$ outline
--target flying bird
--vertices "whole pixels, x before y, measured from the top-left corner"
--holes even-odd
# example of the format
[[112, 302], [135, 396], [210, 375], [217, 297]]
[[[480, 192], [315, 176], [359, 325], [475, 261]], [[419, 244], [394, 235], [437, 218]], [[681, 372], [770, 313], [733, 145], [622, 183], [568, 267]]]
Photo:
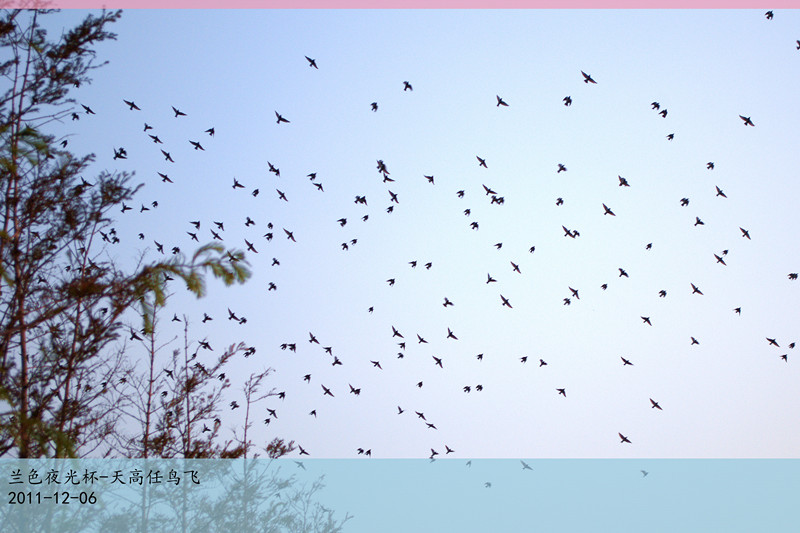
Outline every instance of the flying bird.
[[740, 227], [741, 228], [739, 228], [742, 233], [742, 236], [748, 238], [746, 239], [750, 240], [750, 236], [748, 230], [745, 229]]
[[[481, 166], [485, 168], [488, 168], [486, 164], [486, 162], [483, 158], [476, 156], [479, 162], [479, 166]], [[489, 194], [488, 191], [487, 194]]]
[[699, 289], [699, 288], [692, 283], [690, 283], [692, 287], [693, 291], [692, 294], [698, 293], [697, 294], [703, 295], [703, 294]]
[[608, 215], [615, 216], [614, 212], [607, 206], [604, 203], [602, 204], [605, 211], [604, 210], [604, 215]]
[[630, 187], [630, 186], [627, 180], [624, 178], [620, 176], [618, 176], [619, 182], [619, 186], [621, 186]]
[[506, 307], [512, 308], [511, 303], [510, 305], [509, 299], [506, 298], [502, 295], [500, 295], [502, 302], [502, 306], [508, 306]]
[[725, 198], [727, 198], [727, 197], [723, 191], [717, 186], [715, 186], [716, 188], [716, 196], [721, 196]]
[[595, 84], [597, 83], [590, 75], [585, 73], [586, 72], [581, 71], [582, 76], [583, 74], [584, 79], [584, 83], [591, 83]]
[[618, 433], [618, 434], [621, 439], [621, 443], [631, 443], [631, 441], [625, 436], [620, 433]]
[[508, 107], [507, 106], [509, 105], [498, 95], [496, 95], [497, 101], [497, 107], [502, 106], [500, 105]]
[[745, 126], [751, 125], [749, 126], [754, 126], [754, 124], [751, 120], [750, 117], [745, 117], [741, 115], [738, 116], [743, 120]]
[[650, 401], [652, 405], [651, 408], [656, 408], [660, 410], [663, 410], [658, 403], [651, 398], [650, 397]]
[[282, 122], [286, 123], [290, 123], [290, 121], [286, 119], [276, 111], [275, 110], [275, 114], [277, 118], [277, 119], [276, 123], [280, 124]]
[[175, 114], [175, 118], [179, 117], [180, 116], [186, 116], [186, 114], [177, 109], [173, 106], [172, 105], [172, 109]]
[[123, 102], [127, 105], [129, 106], [129, 110], [140, 110], [140, 109], [134, 102], [125, 100], [123, 98]]
[[307, 56], [305, 56], [305, 57], [309, 63], [309, 67], [314, 67], [312, 68], [318, 69], [315, 59], [310, 58]]
[[633, 363], [623, 357], [621, 357], [623, 364], [623, 366], [633, 366]]
[[565, 106], [569, 106], [572, 104], [572, 100], [570, 96], [567, 96], [563, 98], [563, 101]]
[[404, 92], [408, 90], [409, 90], [413, 91], [413, 87], [411, 85], [408, 81], [404, 81]]

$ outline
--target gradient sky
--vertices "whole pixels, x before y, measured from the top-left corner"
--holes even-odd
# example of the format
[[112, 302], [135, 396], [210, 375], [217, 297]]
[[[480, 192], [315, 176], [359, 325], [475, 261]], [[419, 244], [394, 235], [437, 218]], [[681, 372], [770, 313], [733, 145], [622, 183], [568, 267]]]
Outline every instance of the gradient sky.
[[[233, 383], [227, 398], [243, 404], [242, 384], [250, 373], [273, 367], [268, 386], [287, 395], [257, 404], [253, 442], [260, 448], [276, 436], [297, 440], [313, 457], [352, 458], [360, 446], [377, 457], [425, 457], [448, 446], [460, 457], [681, 457], [798, 457], [798, 352], [787, 345], [800, 339], [800, 283], [786, 278], [800, 269], [797, 230], [800, 53], [797, 11], [779, 11], [768, 21], [762, 11], [358, 11], [165, 11], [131, 10], [112, 28], [119, 40], [99, 45], [97, 58], [111, 62], [71, 96], [98, 114], [60, 125], [74, 153], [97, 153], [94, 171], [135, 171], [135, 181], [145, 184], [132, 207], [114, 223], [122, 241], [107, 251], [124, 264], [132, 264], [145, 247], [149, 259], [159, 259], [153, 241], [191, 253], [190, 220], [201, 220], [200, 242], [211, 242], [212, 220], [225, 222], [224, 245], [242, 249], [252, 241], [259, 253], [246, 255], [254, 274], [246, 285], [228, 288], [210, 279], [208, 296], [199, 301], [175, 284], [159, 337], [166, 343], [183, 329], [168, 318], [187, 314], [194, 339], [207, 339], [216, 352], [239, 340], [258, 349], [250, 359], [239, 356], [226, 373]], [[86, 12], [69, 11], [46, 17], [53, 35], [77, 22]], [[230, 411], [222, 410], [225, 431], [242, 424], [244, 410]], [[392, 325], [405, 336], [404, 358], [398, 360]], [[383, 184], [375, 165], [384, 160], [395, 182]], [[321, 346], [331, 346], [343, 364], [334, 368]], [[164, 143], [156, 146], [142, 130], [146, 121]], [[226, 320], [227, 307], [248, 320], [243, 326]], [[482, 183], [506, 199], [492, 206]], [[564, 306], [570, 287], [580, 290], [580, 299]], [[123, 146], [129, 159], [112, 161], [113, 149]], [[565, 238], [561, 225], [581, 231], [578, 239]], [[267, 427], [262, 423], [267, 407], [279, 414]], [[306, 176], [313, 171], [325, 190], [320, 193]], [[649, 104], [655, 100], [669, 111], [664, 119]], [[139, 206], [156, 200], [160, 207], [139, 214]], [[437, 429], [429, 429], [413, 412], [420, 410]], [[400, 198], [391, 215], [388, 188]], [[142, 111], [129, 111], [121, 99], [134, 100]], [[286, 342], [298, 344], [297, 354], [278, 348]], [[176, 163], [166, 163], [158, 148], [169, 150]], [[287, 241], [281, 228], [293, 230], [297, 243]], [[280, 178], [267, 171], [267, 161], [280, 168]], [[188, 140], [201, 141], [206, 151], [194, 151]], [[162, 183], [156, 172], [166, 172], [175, 184]], [[744, 127], [739, 115], [751, 117], [756, 127]], [[356, 195], [367, 196], [368, 206], [353, 204]], [[214, 358], [202, 349], [197, 359], [208, 363]], [[275, 110], [292, 122], [276, 124]], [[584, 84], [581, 69], [598, 82]], [[262, 237], [273, 222], [274, 240]], [[170, 105], [188, 114], [175, 119]], [[724, 249], [727, 267], [715, 262]], [[321, 383], [336, 396], [323, 398]], [[603, 202], [617, 215], [603, 216]], [[234, 176], [246, 188], [232, 190]], [[633, 442], [620, 445], [619, 431]], [[501, 307], [500, 293], [514, 308]], [[322, 345], [307, 342], [312, 331]], [[359, 242], [344, 252], [340, 243]], [[215, 320], [200, 324], [205, 311]], [[496, 94], [510, 105], [498, 108]], [[459, 340], [446, 339], [448, 326]]]

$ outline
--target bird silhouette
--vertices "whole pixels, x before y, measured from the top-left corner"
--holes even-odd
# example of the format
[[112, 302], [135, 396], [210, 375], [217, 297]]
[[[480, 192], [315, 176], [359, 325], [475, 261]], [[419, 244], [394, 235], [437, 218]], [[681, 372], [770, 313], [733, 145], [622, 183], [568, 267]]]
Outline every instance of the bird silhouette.
[[603, 203], [604, 204], [602, 204], [605, 211], [604, 210], [604, 215], [608, 215], [615, 216], [615, 213]]
[[745, 229], [740, 227], [741, 228], [739, 228], [742, 233], [742, 236], [748, 238], [746, 239], [751, 240], [748, 230]]
[[[486, 164], [486, 160], [478, 156], [475, 157], [478, 159], [479, 165], [485, 168], [488, 168]], [[487, 190], [487, 194], [489, 194], [489, 193]], [[485, 189], [485, 186], [484, 187]]]
[[663, 410], [662, 409], [658, 403], [651, 398], [650, 399], [651, 404], [651, 408], [655, 408], [661, 410]]
[[649, 325], [652, 326], [652, 324], [649, 317], [645, 317], [643, 316], [639, 318], [642, 318], [644, 324], [645, 323]]
[[123, 98], [123, 102], [127, 105], [129, 106], [129, 110], [140, 110], [140, 109], [134, 102], [125, 100]]
[[375, 112], [378, 110], [378, 103], [376, 102], [372, 102], [371, 105], [371, 109], [374, 113]]
[[693, 291], [692, 294], [698, 293], [697, 294], [703, 295], [703, 294], [699, 289], [699, 288], [692, 283], [690, 283], [692, 287]]
[[413, 87], [411, 85], [408, 81], [405, 81], [403, 82], [404, 86], [404, 92], [408, 90], [409, 90], [413, 91]]
[[716, 196], [721, 196], [725, 198], [727, 198], [727, 197], [721, 189], [717, 186], [715, 186], [716, 188]]
[[496, 95], [497, 103], [497, 107], [502, 106], [506, 106], [507, 108], [508, 104], [498, 95]]
[[505, 306], [509, 308], [512, 308], [512, 305], [510, 303], [509, 299], [505, 298], [503, 295], [500, 295], [502, 302], [501, 306]]
[[275, 110], [275, 114], [277, 118], [276, 123], [280, 124], [281, 122], [286, 123], [290, 123], [290, 121], [286, 119], [280, 114], [276, 111]]
[[772, 11], [767, 11], [765, 14], [765, 16], [767, 20], [771, 20], [772, 19], [774, 15]]
[[567, 96], [563, 98], [564, 105], [567, 106], [571, 106], [572, 102], [572, 100], [570, 96]]
[[315, 60], [306, 56], [305, 57], [306, 59], [309, 63], [309, 67], [314, 67], [312, 68], [318, 69], [318, 67]]
[[583, 74], [584, 79], [584, 83], [591, 83], [596, 84], [597, 82], [588, 74], [582, 71], [581, 72], [582, 76]]
[[621, 443], [631, 443], [631, 441], [625, 436], [620, 433], [618, 433], [618, 434], [621, 439]]
[[627, 359], [623, 357], [621, 357], [622, 363], [623, 361], [623, 366], [633, 366], [633, 363]]
[[754, 123], [751, 121], [750, 117], [745, 117], [741, 115], [738, 116], [743, 120], [744, 126], [754, 126]]

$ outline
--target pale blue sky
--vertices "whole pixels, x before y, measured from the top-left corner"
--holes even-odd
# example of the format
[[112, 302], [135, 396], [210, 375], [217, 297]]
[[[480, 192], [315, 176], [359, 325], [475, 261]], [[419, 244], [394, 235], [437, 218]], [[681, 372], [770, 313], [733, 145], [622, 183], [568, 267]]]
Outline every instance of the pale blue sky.
[[[761, 11], [131, 11], [112, 27], [120, 39], [98, 46], [99, 58], [111, 61], [72, 96], [98, 113], [64, 125], [74, 152], [97, 152], [96, 170], [132, 170], [145, 185], [134, 207], [115, 224], [123, 243], [108, 250], [123, 261], [133, 260], [145, 244], [155, 260], [154, 240], [192, 252], [190, 220], [201, 220], [200, 241], [210, 242], [212, 221], [225, 221], [225, 245], [243, 249], [246, 237], [260, 253], [247, 255], [255, 275], [245, 286], [228, 288], [211, 281], [207, 298], [197, 302], [178, 287], [165, 316], [188, 314], [195, 338], [207, 338], [216, 351], [239, 340], [258, 348], [255, 356], [234, 362], [228, 399], [244, 403], [240, 385], [253, 370], [277, 369], [268, 384], [287, 396], [259, 404], [253, 442], [261, 446], [277, 436], [296, 440], [315, 457], [354, 457], [356, 448], [371, 448], [374, 457], [425, 457], [448, 446], [460, 457], [797, 457], [798, 360], [788, 343], [800, 340], [799, 285], [786, 277], [800, 268], [796, 239], [800, 51], [796, 50], [798, 12], [781, 10], [768, 22]], [[307, 342], [311, 331], [344, 363], [334, 368], [321, 347]], [[405, 357], [398, 360], [392, 325], [406, 337]], [[375, 160], [384, 159], [395, 183], [382, 184]], [[84, 12], [64, 12], [51, 18], [68, 27]], [[504, 196], [504, 205], [491, 205], [482, 183]], [[241, 424], [241, 410], [224, 412], [225, 427]], [[226, 320], [228, 307], [249, 321], [240, 326]], [[156, 146], [142, 130], [145, 121], [164, 142]], [[268, 427], [260, 423], [268, 406], [279, 413]], [[579, 290], [581, 298], [564, 307], [569, 286]], [[127, 149], [127, 161], [112, 161], [114, 147]], [[140, 215], [138, 205], [155, 200], [160, 207]], [[398, 194], [399, 203], [390, 215], [388, 189]], [[561, 225], [581, 231], [578, 239], [565, 238]], [[313, 171], [325, 189], [319, 193], [306, 176]], [[650, 108], [652, 100], [669, 110], [666, 119]], [[297, 354], [278, 349], [283, 342], [297, 342]], [[263, 239], [268, 221], [274, 224], [274, 241]], [[413, 412], [421, 411], [438, 429], [428, 428]], [[175, 184], [162, 184], [156, 173], [166, 171]], [[121, 99], [133, 100], [143, 111], [129, 111]], [[287, 242], [281, 227], [294, 231], [297, 243]], [[181, 332], [167, 323], [163, 341]], [[166, 163], [158, 148], [169, 150], [176, 163]], [[268, 161], [281, 169], [280, 178], [266, 171]], [[366, 195], [369, 206], [354, 205], [355, 195]], [[739, 115], [751, 116], [756, 127], [744, 127]], [[332, 389], [336, 398], [322, 397], [321, 383]], [[194, 151], [188, 140], [201, 141], [206, 151]], [[501, 307], [500, 293], [510, 299], [513, 309]], [[358, 398], [348, 392], [348, 383], [363, 390]], [[275, 110], [292, 122], [276, 125]], [[713, 259], [725, 249], [727, 267]], [[309, 68], [305, 55], [316, 59], [319, 70]], [[170, 105], [188, 113], [176, 120]], [[776, 337], [781, 348], [769, 346], [765, 337]], [[584, 84], [581, 69], [598, 82]], [[752, 240], [742, 238], [739, 226], [749, 229]], [[346, 253], [340, 243], [359, 239]], [[231, 190], [234, 176], [246, 189]], [[603, 202], [617, 215], [603, 216]], [[618, 431], [633, 442], [621, 446]], [[714, 197], [718, 185], [729, 198]], [[200, 324], [204, 311], [215, 321]], [[496, 107], [498, 94], [510, 107]], [[632, 187], [618, 187], [618, 174]], [[449, 326], [459, 339], [445, 339]], [[693, 296], [691, 282], [705, 293]]]

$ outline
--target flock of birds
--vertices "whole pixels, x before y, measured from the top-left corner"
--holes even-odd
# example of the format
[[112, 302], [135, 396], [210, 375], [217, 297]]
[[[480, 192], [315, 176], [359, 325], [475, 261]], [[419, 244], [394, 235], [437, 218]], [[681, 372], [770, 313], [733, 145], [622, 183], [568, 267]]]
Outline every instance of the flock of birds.
[[[241, 223], [248, 233], [234, 243], [245, 247], [250, 260], [265, 253], [274, 239], [283, 239], [294, 244], [302, 243], [302, 236], [289, 227], [258, 223], [246, 215]], [[383, 371], [387, 362], [378, 357], [366, 357], [361, 361], [342, 358], [312, 330], [305, 341], [293, 340], [276, 343], [275, 349], [294, 353], [318, 350], [327, 357], [328, 364], [335, 368], [350, 365], [370, 365], [376, 371]], [[188, 236], [189, 243], [207, 240], [229, 243], [236, 237], [228, 237], [232, 224], [228, 221], [199, 218], [187, 221], [183, 234]], [[163, 169], [156, 173], [162, 184], [174, 184], [170, 166], [178, 164], [171, 154], [176, 152], [162, 140], [166, 135], [143, 120], [142, 133], [161, 151]], [[404, 360], [410, 344], [423, 350], [429, 342], [421, 333], [404, 331], [392, 323], [386, 330], [386, 338], [398, 347], [393, 359]], [[386, 187], [384, 214], [390, 215], [401, 202], [394, 185], [399, 178], [391, 173], [387, 161], [376, 159], [376, 176]], [[318, 402], [334, 401], [344, 395], [361, 396], [362, 388], [343, 379], [338, 383], [318, 382]], [[204, 153], [214, 142], [216, 129], [209, 123], [207, 128], [198, 130], [195, 137], [183, 140], [195, 151]], [[395, 416], [414, 416], [434, 436], [440, 427], [426, 417], [424, 410], [411, 408], [401, 403], [396, 406]], [[181, 244], [174, 235], [175, 244], [165, 244], [165, 237], [151, 238], [140, 232], [137, 237], [141, 242], [154, 243], [156, 254], [181, 254]], [[477, 190], [489, 205], [501, 206], [507, 201], [497, 187], [484, 183]], [[361, 210], [360, 219], [365, 224], [375, 212], [370, 210], [380, 199], [367, 198], [365, 194], [356, 194], [352, 202]], [[308, 385], [317, 381], [313, 367], [297, 376], [279, 376], [277, 380], [287, 387], [294, 381]], [[424, 454], [431, 459], [456, 453], [456, 446], [438, 441]], [[497, 306], [510, 312], [515, 309], [514, 294], [502, 288], [497, 291]], [[140, 214], [157, 209], [158, 200], [142, 202], [139, 207], [122, 204], [121, 215], [128, 216], [129, 211]], [[565, 307], [580, 301], [586, 290], [567, 286], [562, 302]], [[636, 442], [636, 435], [623, 428], [609, 428], [609, 435], [617, 435], [620, 444], [631, 445]], [[251, 188], [249, 195], [272, 194], [280, 202], [290, 202], [286, 192], [275, 186], [274, 192]], [[304, 176], [314, 187], [309, 194], [323, 194], [325, 190], [315, 171]], [[469, 383], [458, 386], [464, 394], [481, 393], [486, 383]], [[466, 204], [462, 212], [467, 219], [466, 227], [473, 231], [480, 231], [480, 222], [471, 219], [472, 211]], [[434, 261], [415, 260], [408, 261], [408, 268], [430, 270], [436, 267]], [[448, 365], [444, 358], [432, 353], [426, 363], [446, 372]], [[503, 287], [500, 274], [488, 272], [482, 281], [483, 285]], [[444, 342], [459, 342], [459, 335], [450, 326], [442, 328], [441, 337]], [[232, 324], [246, 324], [248, 319], [228, 307], [226, 320]], [[603, 217], [618, 217], [612, 206], [598, 201], [597, 214]], [[722, 267], [726, 266], [727, 250], [709, 250], [708, 254]], [[263, 424], [278, 419], [278, 407], [271, 405], [264, 410]], [[275, 109], [275, 128], [291, 127], [292, 121]], [[100, 235], [106, 243], [115, 244], [121, 242], [115, 228]], [[524, 265], [519, 261], [509, 261], [509, 275], [523, 275]], [[564, 238], [577, 239], [582, 235], [578, 229], [561, 225]], [[201, 350], [214, 352], [206, 337], [199, 342], [192, 359], [197, 359]], [[113, 160], [127, 160], [129, 155], [126, 148], [113, 146]], [[122, 99], [121, 103], [132, 113], [146, 113], [132, 100]], [[600, 83], [590, 74], [581, 70], [578, 80], [592, 86]], [[344, 253], [358, 244], [358, 238], [354, 237], [337, 244]], [[372, 446], [362, 445], [353, 450], [354, 455], [372, 457]], [[213, 313], [201, 312], [195, 318], [203, 324], [218, 319]], [[664, 119], [669, 111], [654, 100], [649, 107]], [[269, 281], [264, 286], [253, 289], [267, 293], [279, 290], [276, 281]], [[705, 294], [693, 281], [687, 281], [686, 290], [699, 297]], [[475, 154], [474, 165], [487, 170], [490, 162], [479, 154]], [[613, 184], [623, 188], [636, 187], [624, 177], [616, 176]], [[266, 172], [280, 178], [280, 167], [266, 160]], [[234, 176], [230, 183], [234, 193], [248, 187]], [[553, 395], [568, 398], [567, 386], [553, 386]], [[463, 201], [472, 190], [465, 188], [452, 191], [456, 198]], [[660, 400], [651, 397], [648, 404], [653, 411], [663, 411]], [[737, 114], [745, 127], [757, 126], [750, 116]], [[510, 104], [500, 95], [496, 95], [496, 108], [511, 108]], [[765, 336], [767, 345], [780, 348], [785, 341]], [[173, 106], [171, 119], [180, 120], [188, 114]], [[347, 216], [330, 222], [343, 228], [352, 223]], [[569, 172], [565, 163], [554, 163], [554, 173]], [[642, 326], [655, 327], [651, 316], [640, 316]], [[636, 365], [630, 357], [620, 356], [622, 368]], [[741, 238], [748, 242], [751, 238], [748, 228], [738, 227]], [[365, 103], [365, 111], [379, 112], [378, 102]], [[457, 304], [448, 296], [443, 296], [442, 306], [446, 309]], [[228, 261], [241, 261], [244, 254], [228, 252]], [[205, 372], [207, 368], [198, 360], [193, 363], [194, 372]], [[309, 405], [308, 416], [318, 418], [318, 405]], [[229, 402], [230, 411], [240, 409], [242, 398]], [[309, 68], [319, 70], [316, 59], [305, 56]], [[402, 81], [402, 92], [412, 92], [414, 86], [408, 81]], [[630, 278], [625, 268], [619, 267], [615, 278]], [[266, 261], [270, 267], [279, 267], [281, 262], [276, 256]], [[90, 106], [82, 104], [84, 116], [96, 115]], [[570, 107], [574, 101], [571, 95], [562, 98], [563, 106]], [[420, 178], [435, 186], [435, 176], [424, 174]], [[398, 277], [391, 275], [385, 281], [390, 288], [395, 285]], [[675, 201], [682, 207], [690, 205], [690, 199], [685, 197]], [[728, 198], [723, 190], [716, 185], [716, 198]], [[550, 365], [545, 359], [537, 357], [539, 369]], [[312, 454], [300, 445], [297, 452], [300, 456]], [[281, 400], [288, 396], [285, 389], [274, 395]], [[714, 171], [715, 163], [710, 161], [705, 164], [707, 171]], [[704, 226], [703, 220], [697, 215], [693, 226]], [[528, 364], [529, 356], [520, 356], [519, 364]], [[131, 328], [131, 339], [140, 339], [139, 333]], [[693, 335], [687, 342], [695, 346], [700, 343]], [[416, 388], [424, 388], [424, 379], [413, 383]], [[799, 273], [788, 273], [789, 280], [797, 280]], [[785, 363], [789, 358], [787, 352], [778, 354]], [[250, 347], [244, 357], [255, 354], [255, 347]], [[667, 290], [658, 291], [658, 297], [667, 298]], [[172, 322], [183, 322], [176, 312], [172, 318]], [[522, 460], [522, 470], [531, 470], [530, 465]], [[597, 288], [605, 292], [609, 287], [607, 282]], [[370, 306], [363, 313], [372, 314], [376, 307]], [[556, 199], [557, 207], [565, 204], [562, 197]], [[537, 248], [532, 245], [526, 252], [533, 255]], [[499, 251], [504, 243], [498, 242], [492, 246]], [[71, 119], [78, 120], [84, 117], [75, 112]], [[736, 307], [730, 311], [738, 315], [743, 309]], [[477, 361], [483, 361], [484, 353], [475, 355]], [[785, 342], [788, 348], [793, 349], [796, 342]], [[171, 372], [165, 369], [165, 377], [172, 378]], [[218, 418], [212, 422], [217, 426], [223, 422]], [[767, 20], [774, 16], [771, 11], [766, 13]], [[666, 138], [673, 141], [675, 134], [670, 133]], [[647, 243], [645, 249], [650, 250], [654, 243]], [[204, 433], [212, 430], [205, 424]], [[84, 180], [84, 186], [92, 186]]]

